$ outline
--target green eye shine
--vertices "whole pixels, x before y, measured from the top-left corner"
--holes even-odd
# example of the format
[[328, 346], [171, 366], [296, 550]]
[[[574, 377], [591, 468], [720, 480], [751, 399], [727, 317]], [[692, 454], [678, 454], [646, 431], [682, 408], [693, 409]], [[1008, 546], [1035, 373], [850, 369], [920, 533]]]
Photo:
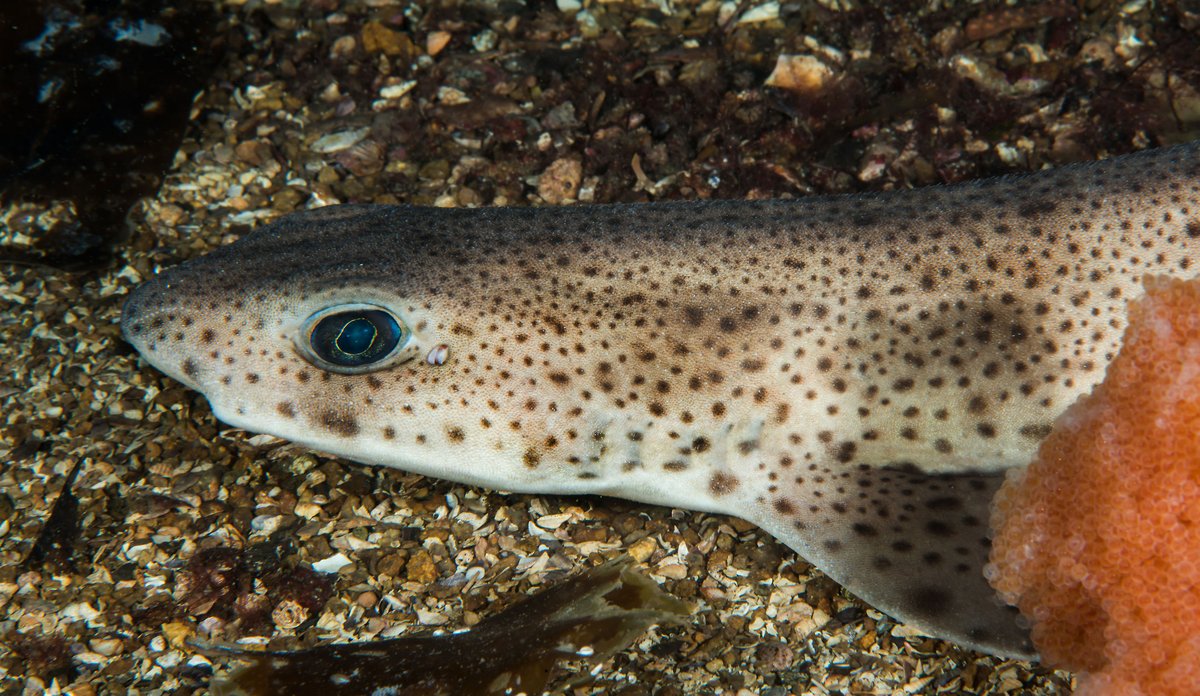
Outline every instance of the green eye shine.
[[313, 323], [309, 339], [309, 347], [314, 355], [333, 366], [347, 368], [358, 368], [370, 366], [389, 357], [406, 336], [405, 327], [390, 313], [381, 309], [365, 308], [356, 308], [326, 314]]

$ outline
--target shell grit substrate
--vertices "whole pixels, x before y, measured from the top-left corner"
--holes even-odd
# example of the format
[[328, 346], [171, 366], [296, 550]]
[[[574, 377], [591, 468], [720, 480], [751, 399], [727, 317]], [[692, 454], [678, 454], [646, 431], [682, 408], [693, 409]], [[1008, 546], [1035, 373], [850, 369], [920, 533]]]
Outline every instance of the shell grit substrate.
[[995, 500], [993, 526], [998, 529], [989, 570], [993, 585], [1033, 623], [1033, 640], [1047, 663], [1080, 672], [1080, 694], [1195, 694], [1200, 654], [1195, 628], [1200, 621], [1200, 399], [1200, 282], [1149, 278], [1146, 297], [1131, 303], [1125, 342], [1102, 383], [1063, 414], [1027, 471], [1010, 477]]

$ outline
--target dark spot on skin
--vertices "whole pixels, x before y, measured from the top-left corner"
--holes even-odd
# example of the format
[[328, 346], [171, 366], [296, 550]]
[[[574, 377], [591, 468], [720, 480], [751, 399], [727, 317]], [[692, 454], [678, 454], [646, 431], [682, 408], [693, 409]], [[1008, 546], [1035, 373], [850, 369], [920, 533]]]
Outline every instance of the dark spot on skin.
[[452, 427], [447, 430], [447, 436], [450, 441], [454, 443], [462, 443], [465, 439], [465, 434], [462, 428], [458, 427]]
[[718, 325], [721, 331], [728, 333], [734, 333], [737, 329], [737, 323], [732, 317], [722, 317], [719, 321]]
[[931, 535], [943, 538], [953, 536], [955, 531], [947, 524], [938, 520], [931, 520], [925, 524], [925, 530]]
[[1048, 436], [1053, 428], [1048, 424], [1029, 424], [1019, 428], [1019, 434], [1024, 437], [1033, 440], [1041, 440]]
[[539, 466], [541, 459], [540, 454], [535, 450], [531, 448], [526, 450], [523, 455], [523, 460], [526, 467], [531, 469], [535, 469]]
[[351, 437], [357, 435], [360, 429], [356, 419], [353, 415], [330, 410], [323, 412], [320, 416], [320, 424], [328, 430], [344, 437]]
[[939, 616], [944, 614], [951, 608], [952, 596], [945, 589], [929, 586], [916, 588], [908, 597], [910, 603], [919, 613], [929, 616]]
[[990, 423], [982, 422], [977, 425], [976, 429], [980, 436], [990, 439], [996, 437], [996, 428]]
[[259, 376], [255, 373], [248, 373], [244, 376], [247, 382], [253, 384], [259, 382]]
[[686, 323], [693, 327], [697, 327], [702, 324], [704, 317], [704, 312], [701, 308], [694, 306], [689, 306], [684, 308], [683, 312]]
[[214, 341], [216, 336], [214, 331], [211, 329], [204, 329], [201, 334], [201, 341], [206, 344], [212, 343]]
[[823, 547], [828, 551], [832, 553], [839, 552], [842, 548], [842, 544], [840, 541], [831, 539], [823, 542]]
[[295, 418], [295, 409], [293, 404], [289, 402], [281, 402], [277, 404], [276, 409], [279, 414], [290, 419]]
[[962, 509], [963, 505], [961, 499], [956, 497], [947, 496], [931, 499], [926, 503], [926, 507], [931, 510], [938, 511], [957, 511]]
[[1194, 219], [1189, 221], [1186, 227], [1186, 231], [1189, 237], [1193, 238], [1200, 237], [1200, 219]]
[[688, 467], [687, 463], [679, 460], [674, 460], [664, 464], [663, 468], [667, 471], [674, 472], [678, 472], [686, 470]]
[[709, 483], [709, 491], [715, 495], [724, 495], [729, 493], [736, 489], [739, 484], [738, 479], [731, 475], [720, 472], [712, 474]]
[[872, 526], [861, 522], [853, 524], [852, 528], [855, 533], [861, 536], [870, 538], [878, 536], [878, 530]]
[[182, 372], [188, 377], [196, 377], [198, 373], [198, 369], [194, 361], [190, 359], [185, 359], [181, 365]]
[[372, 390], [378, 390], [383, 386], [383, 382], [377, 377], [373, 375], [368, 375], [366, 380], [369, 388]]
[[1027, 219], [1054, 212], [1057, 206], [1053, 201], [1041, 200], [1034, 200], [1023, 203], [1018, 209], [1018, 215]]
[[777, 512], [786, 515], [791, 515], [795, 513], [795, 509], [791, 501], [783, 498], [779, 498], [774, 501], [773, 506]]
[[392, 426], [388, 426], [383, 429], [383, 434], [385, 439], [390, 440], [394, 439], [396, 435], [396, 431]]

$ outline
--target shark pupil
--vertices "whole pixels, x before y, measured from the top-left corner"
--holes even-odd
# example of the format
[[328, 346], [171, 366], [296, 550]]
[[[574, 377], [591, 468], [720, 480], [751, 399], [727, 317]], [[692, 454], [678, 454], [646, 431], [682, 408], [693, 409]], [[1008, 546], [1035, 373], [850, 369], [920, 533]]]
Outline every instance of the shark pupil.
[[334, 367], [349, 368], [366, 367], [389, 357], [407, 333], [401, 323], [387, 311], [372, 309], [354, 309], [341, 312], [330, 313], [320, 318], [314, 325], [310, 335], [310, 348], [317, 357]]
[[336, 341], [337, 348], [348, 355], [357, 356], [364, 354], [369, 350], [378, 335], [378, 331], [371, 322], [363, 318], [356, 318], [345, 324]]

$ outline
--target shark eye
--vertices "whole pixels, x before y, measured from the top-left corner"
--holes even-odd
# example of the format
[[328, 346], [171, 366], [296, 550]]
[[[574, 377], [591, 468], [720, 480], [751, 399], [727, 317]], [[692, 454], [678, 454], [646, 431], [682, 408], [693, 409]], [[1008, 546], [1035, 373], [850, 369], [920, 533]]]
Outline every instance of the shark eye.
[[306, 322], [309, 352], [335, 371], [358, 372], [382, 362], [393, 355], [398, 347], [407, 339], [407, 328], [388, 311], [373, 307], [356, 307], [325, 310], [314, 315]]

